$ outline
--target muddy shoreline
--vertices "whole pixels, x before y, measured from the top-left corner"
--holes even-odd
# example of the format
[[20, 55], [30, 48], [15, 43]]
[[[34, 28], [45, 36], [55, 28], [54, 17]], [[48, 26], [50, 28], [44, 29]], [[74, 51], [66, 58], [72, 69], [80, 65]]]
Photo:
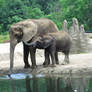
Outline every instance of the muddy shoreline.
[[[13, 73], [12, 74], [24, 73], [25, 74], [31, 74], [36, 75], [41, 74], [47, 76], [66, 76], [64, 75], [69, 76], [92, 76], [92, 66], [88, 67], [83, 66], [85, 67], [82, 67], [78, 66], [80, 67], [76, 66], [77, 67], [73, 66], [63, 66], [63, 67], [60, 65], [55, 66], [57, 67], [51, 68], [53, 67], [48, 67], [44, 68], [43, 66], [39, 66], [35, 69], [30, 69], [32, 68], [26, 69], [25, 69], [22, 67], [17, 67], [13, 69]], [[0, 76], [4, 75], [8, 75], [9, 73], [9, 69], [0, 69]]]
[[[44, 50], [37, 50], [37, 54], [36, 58], [37, 62], [37, 68], [35, 69], [30, 68], [28, 69], [24, 69], [23, 54], [22, 44], [21, 43], [16, 47], [15, 51], [14, 64], [13, 73], [23, 73], [27, 74], [31, 73], [33, 74], [37, 74], [41, 73], [39, 74], [52, 75], [65, 75], [63, 74], [71, 75], [69, 74], [76, 75], [88, 75], [90, 74], [91, 76], [92, 72], [92, 52], [88, 53], [74, 54], [70, 54], [70, 64], [66, 65], [61, 65], [62, 61], [63, 63], [64, 55], [61, 53], [59, 53], [59, 61], [60, 65], [56, 65], [56, 67], [50, 67], [52, 66], [46, 67], [45, 67], [42, 65], [44, 60], [43, 51]], [[0, 77], [1, 75], [5, 75], [9, 74], [9, 66], [10, 62], [9, 57], [9, 43], [5, 43], [7, 44], [0, 44]], [[29, 57], [30, 66], [31, 64], [30, 58]]]

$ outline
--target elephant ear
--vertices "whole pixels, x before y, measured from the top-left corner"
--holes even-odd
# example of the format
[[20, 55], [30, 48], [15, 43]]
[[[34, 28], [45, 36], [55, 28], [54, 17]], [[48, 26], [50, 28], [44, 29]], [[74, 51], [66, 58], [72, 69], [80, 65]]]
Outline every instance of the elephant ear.
[[26, 21], [28, 22], [24, 22], [22, 25], [23, 29], [23, 36], [22, 40], [25, 42], [26, 42], [32, 39], [32, 37], [36, 35], [37, 33], [37, 25], [35, 24], [31, 21]]

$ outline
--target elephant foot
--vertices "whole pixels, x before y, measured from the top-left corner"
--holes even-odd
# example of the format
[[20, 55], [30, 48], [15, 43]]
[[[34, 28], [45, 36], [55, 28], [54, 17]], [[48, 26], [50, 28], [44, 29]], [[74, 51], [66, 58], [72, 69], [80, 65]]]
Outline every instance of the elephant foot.
[[43, 64], [44, 67], [47, 67], [49, 64], [45, 62]]
[[44, 67], [48, 67], [48, 65], [44, 65]]
[[36, 66], [31, 66], [32, 69], [36, 69], [38, 67]]
[[44, 66], [48, 64], [46, 63], [45, 61], [43, 64]]
[[57, 65], [59, 65], [59, 62], [56, 62]]
[[65, 60], [62, 64], [62, 65], [66, 65], [70, 63], [66, 62]]
[[24, 68], [27, 68], [25, 69], [30, 68], [30, 65], [29, 64], [25, 65]]
[[9, 71], [9, 72], [8, 76], [11, 77], [12, 71]]
[[52, 67], [56, 67], [56, 64], [51, 64], [53, 65], [49, 65]]
[[47, 63], [45, 60], [43, 64], [45, 67], [45, 65], [49, 65], [51, 63]]
[[44, 62], [43, 64], [45, 67], [46, 63], [46, 62]]
[[11, 74], [9, 72], [8, 77], [11, 77]]

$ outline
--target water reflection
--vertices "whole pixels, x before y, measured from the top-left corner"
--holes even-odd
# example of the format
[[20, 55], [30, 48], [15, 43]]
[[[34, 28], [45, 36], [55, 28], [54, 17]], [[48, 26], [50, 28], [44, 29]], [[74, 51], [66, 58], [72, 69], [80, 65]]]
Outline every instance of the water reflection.
[[26, 92], [32, 92], [30, 85], [30, 79], [28, 75], [26, 78]]
[[[15, 79], [15, 76], [13, 79], [13, 76], [9, 78], [6, 77], [7, 79], [0, 77], [0, 92], [92, 92], [92, 78], [81, 77], [77, 78], [65, 77], [42, 77], [38, 78], [38, 77], [34, 75], [35, 76], [31, 75], [26, 75], [28, 76], [22, 77], [22, 79]], [[31, 79], [30, 77], [31, 76]]]
[[[46, 84], [47, 84], [47, 91], [46, 92], [74, 92], [70, 80], [67, 80], [67, 79], [66, 80], [61, 78], [48, 78], [48, 79], [46, 79]], [[67, 80], [67, 81], [66, 81]]]

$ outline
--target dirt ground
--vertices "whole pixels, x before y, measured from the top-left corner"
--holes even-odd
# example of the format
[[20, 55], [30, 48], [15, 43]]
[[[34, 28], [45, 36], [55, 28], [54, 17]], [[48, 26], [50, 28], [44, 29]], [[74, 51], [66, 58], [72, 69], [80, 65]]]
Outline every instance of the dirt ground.
[[[30, 69], [32, 68], [26, 69], [24, 69], [23, 55], [22, 51], [23, 53], [23, 48], [22, 43], [19, 43], [16, 48], [15, 51], [14, 64], [13, 73], [32, 73], [39, 74], [37, 73], [48, 74], [82, 74], [80, 75], [85, 74], [83, 75], [91, 74], [92, 72], [92, 52], [88, 53], [74, 54], [70, 54], [70, 64], [66, 65], [61, 65], [62, 62], [64, 58], [64, 55], [61, 53], [59, 53], [59, 62], [60, 64], [55, 67], [47, 66], [49, 67], [43, 67], [43, 65], [42, 65], [44, 60], [43, 51], [44, 50], [37, 50], [36, 58], [37, 62], [37, 68], [35, 69]], [[9, 43], [3, 43], [5, 44], [0, 44], [0, 75], [4, 75], [9, 73], [9, 66], [10, 62], [9, 57]], [[29, 57], [30, 66], [31, 65], [31, 61]], [[91, 41], [92, 43], [92, 40]]]

